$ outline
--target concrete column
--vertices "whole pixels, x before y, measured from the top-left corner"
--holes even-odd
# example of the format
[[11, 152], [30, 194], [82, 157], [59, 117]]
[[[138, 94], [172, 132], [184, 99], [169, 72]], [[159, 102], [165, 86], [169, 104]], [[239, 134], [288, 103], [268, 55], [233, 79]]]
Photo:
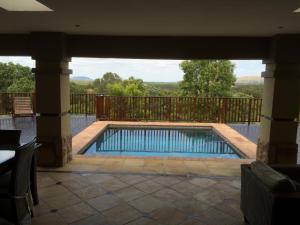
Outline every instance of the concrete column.
[[264, 62], [266, 65], [266, 71], [262, 73], [262, 77], [264, 77], [264, 87], [260, 137], [258, 141], [257, 159], [265, 162], [269, 164], [297, 164], [297, 151], [298, 147], [296, 142], [299, 112], [300, 100], [300, 66], [299, 53], [295, 53], [299, 48], [299, 39], [293, 36], [291, 37], [283, 37], [275, 38], [272, 48], [271, 57], [272, 59]]
[[37, 135], [38, 141], [42, 143], [42, 147], [38, 153], [38, 165], [43, 166], [55, 167], [65, 165], [72, 157], [71, 143], [72, 139], [70, 128], [70, 117], [69, 113], [70, 107], [70, 98], [69, 77], [70, 71], [68, 67], [70, 59], [66, 56], [65, 49], [65, 38], [63, 34], [59, 33], [36, 33], [32, 35], [33, 57], [36, 61], [36, 68], [33, 70], [36, 78], [36, 95], [37, 127]]

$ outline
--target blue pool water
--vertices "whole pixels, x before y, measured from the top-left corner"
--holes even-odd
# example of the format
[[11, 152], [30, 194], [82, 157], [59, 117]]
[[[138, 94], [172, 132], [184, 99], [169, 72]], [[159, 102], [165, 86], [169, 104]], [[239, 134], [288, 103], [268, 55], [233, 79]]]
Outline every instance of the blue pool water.
[[222, 158], [241, 158], [235, 149], [231, 145], [215, 132], [211, 129], [207, 128], [165, 128], [125, 127], [110, 127], [105, 130], [98, 138], [95, 142], [90, 145], [83, 154], [88, 155], [128, 156], [151, 156], [174, 157], [199, 157]]

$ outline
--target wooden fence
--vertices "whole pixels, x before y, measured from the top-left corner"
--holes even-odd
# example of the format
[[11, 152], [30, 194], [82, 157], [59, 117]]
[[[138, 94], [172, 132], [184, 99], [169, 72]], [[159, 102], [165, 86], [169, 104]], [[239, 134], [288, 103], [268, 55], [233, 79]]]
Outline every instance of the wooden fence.
[[[95, 94], [70, 94], [70, 114], [96, 115], [99, 120], [134, 121], [187, 121], [236, 123], [253, 122], [260, 122], [260, 116], [262, 101], [261, 99], [239, 98], [211, 98], [189, 97], [127, 97], [105, 96], [98, 96]], [[0, 114], [12, 114], [13, 97], [18, 96], [31, 96], [35, 112], [35, 95], [31, 93], [0, 93]]]
[[260, 122], [260, 115], [262, 103], [262, 99], [238, 98], [211, 98], [189, 97], [126, 97], [104, 96], [96, 96], [96, 115], [98, 119], [103, 120], [128, 121], [188, 121], [211, 122], [217, 122], [224, 123], [229, 122], [233, 123], [256, 122]]
[[[96, 94], [71, 94], [70, 97], [70, 113], [75, 114], [94, 115], [96, 114], [96, 110], [95, 103], [96, 105], [95, 97], [96, 99]], [[0, 115], [5, 115], [12, 114], [13, 106], [13, 98], [16, 96], [30, 96], [32, 99], [33, 110], [35, 113], [35, 94], [33, 93], [0, 93]]]

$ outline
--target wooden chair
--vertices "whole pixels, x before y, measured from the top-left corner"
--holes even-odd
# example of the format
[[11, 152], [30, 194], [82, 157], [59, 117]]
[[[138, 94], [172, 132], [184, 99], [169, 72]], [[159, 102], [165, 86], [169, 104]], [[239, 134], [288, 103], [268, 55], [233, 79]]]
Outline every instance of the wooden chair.
[[33, 117], [34, 115], [34, 111], [33, 113], [31, 98], [29, 97], [20, 97], [18, 96], [13, 98], [13, 118], [20, 117]]

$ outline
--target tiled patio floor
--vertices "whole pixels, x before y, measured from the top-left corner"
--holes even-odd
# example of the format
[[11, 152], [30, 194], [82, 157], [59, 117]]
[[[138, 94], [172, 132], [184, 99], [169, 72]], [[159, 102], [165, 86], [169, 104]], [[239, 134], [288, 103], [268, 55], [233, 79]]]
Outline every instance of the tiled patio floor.
[[215, 177], [166, 175], [159, 175], [120, 173], [91, 173], [39, 172], [38, 177], [38, 181], [40, 197], [40, 204], [35, 209], [35, 215], [32, 225], [64, 225], [68, 224], [77, 225], [120, 225], [124, 224], [133, 225], [204, 225], [244, 225], [241, 213], [239, 209], [240, 187], [240, 176]]

